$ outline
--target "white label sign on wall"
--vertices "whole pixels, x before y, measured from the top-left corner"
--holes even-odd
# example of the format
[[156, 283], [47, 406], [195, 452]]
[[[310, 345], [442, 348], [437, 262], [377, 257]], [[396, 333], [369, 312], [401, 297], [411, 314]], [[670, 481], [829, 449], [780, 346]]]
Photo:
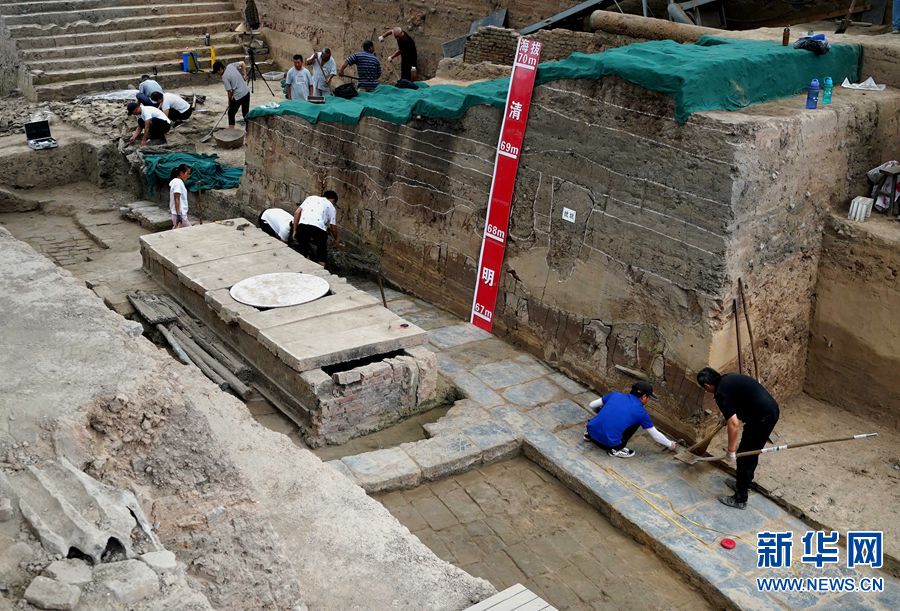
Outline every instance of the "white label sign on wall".
[[576, 219], [576, 211], [572, 209], [566, 208], [568, 207], [563, 207], [562, 214], [562, 219], [569, 222], [574, 223]]

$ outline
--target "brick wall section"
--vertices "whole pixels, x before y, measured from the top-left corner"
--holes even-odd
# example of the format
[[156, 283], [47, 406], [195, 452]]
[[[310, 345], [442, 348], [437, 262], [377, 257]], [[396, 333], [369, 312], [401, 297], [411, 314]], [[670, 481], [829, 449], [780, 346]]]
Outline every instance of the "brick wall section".
[[432, 407], [429, 403], [435, 396], [437, 385], [437, 357], [427, 348], [417, 347], [406, 350], [399, 356], [328, 375], [321, 370], [304, 373], [304, 379], [311, 383], [318, 401], [318, 408], [313, 411], [311, 421], [312, 434], [331, 444], [343, 443], [352, 438], [382, 429], [409, 416]]
[[[464, 59], [467, 63], [488, 62], [503, 65], [512, 65], [518, 36], [517, 30], [490, 26], [481, 28], [469, 38], [465, 46]], [[593, 53], [602, 51], [604, 46], [599, 35], [587, 32], [579, 32], [562, 29], [540, 30], [525, 38], [529, 40], [537, 40], [543, 43], [541, 61], [552, 61], [566, 58], [574, 52]]]

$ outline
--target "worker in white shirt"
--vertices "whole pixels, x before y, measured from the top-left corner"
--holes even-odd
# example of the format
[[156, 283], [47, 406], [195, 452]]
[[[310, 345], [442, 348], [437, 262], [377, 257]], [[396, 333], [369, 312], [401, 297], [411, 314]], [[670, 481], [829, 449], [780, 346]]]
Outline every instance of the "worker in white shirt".
[[337, 75], [337, 67], [330, 48], [325, 48], [320, 52], [313, 51], [313, 53], [306, 61], [307, 66], [310, 66], [313, 83], [313, 95], [318, 96], [323, 96], [332, 92], [330, 87], [332, 79]]
[[336, 213], [334, 205], [339, 201], [336, 192], [328, 190], [324, 192], [322, 196], [311, 196], [306, 198], [297, 209], [294, 215], [292, 235], [300, 254], [324, 266], [327, 260], [327, 240], [329, 229], [337, 245], [340, 245], [336, 225]]
[[280, 208], [275, 207], [264, 210], [258, 217], [258, 227], [265, 233], [286, 243], [290, 242], [293, 231], [293, 216], [288, 212]]
[[127, 144], [134, 143], [143, 130], [143, 136], [141, 142], [141, 146], [146, 146], [148, 143], [153, 144], [166, 144], [165, 134], [171, 129], [171, 122], [162, 111], [155, 107], [150, 105], [146, 105], [136, 102], [130, 102], [127, 106], [127, 113], [138, 117], [138, 125]]
[[155, 92], [150, 95], [151, 102], [158, 108], [176, 125], [186, 121], [193, 113], [194, 107], [180, 96], [176, 94], [167, 92]]

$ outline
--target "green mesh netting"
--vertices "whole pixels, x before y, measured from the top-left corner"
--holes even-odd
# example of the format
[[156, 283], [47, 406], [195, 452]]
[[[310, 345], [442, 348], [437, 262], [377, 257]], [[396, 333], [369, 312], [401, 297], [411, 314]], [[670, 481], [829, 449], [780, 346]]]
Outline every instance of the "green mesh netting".
[[[831, 76], [836, 84], [846, 77], [857, 81], [861, 52], [859, 45], [833, 44], [829, 53], [820, 56], [771, 41], [741, 40], [704, 36], [696, 44], [683, 44], [668, 40], [639, 43], [594, 54], [574, 53], [563, 61], [540, 63], [535, 84], [566, 79], [600, 79], [605, 76], [615, 76], [644, 88], [670, 96], [675, 100], [675, 118], [683, 124], [692, 113], [705, 110], [735, 110], [753, 104], [790, 96], [804, 91], [812, 79]], [[249, 114], [249, 119], [277, 115], [297, 115], [313, 123], [321, 121], [354, 124], [364, 116], [372, 116], [397, 124], [407, 123], [413, 114], [443, 119], [459, 119], [474, 105], [487, 105], [503, 108], [508, 87], [508, 77], [474, 84], [466, 87], [449, 85], [423, 86], [417, 91], [382, 85], [372, 93], [360, 92], [359, 96], [351, 100], [329, 97], [324, 105], [297, 101], [284, 101], [276, 108], [255, 108]]]
[[224, 166], [217, 161], [218, 156], [214, 154], [184, 153], [172, 153], [168, 154], [144, 154], [144, 158], [146, 179], [148, 188], [151, 193], [155, 192], [158, 184], [168, 184], [173, 170], [183, 163], [191, 167], [192, 173], [186, 184], [188, 190], [193, 192], [234, 188], [239, 186], [243, 171], [243, 167]]

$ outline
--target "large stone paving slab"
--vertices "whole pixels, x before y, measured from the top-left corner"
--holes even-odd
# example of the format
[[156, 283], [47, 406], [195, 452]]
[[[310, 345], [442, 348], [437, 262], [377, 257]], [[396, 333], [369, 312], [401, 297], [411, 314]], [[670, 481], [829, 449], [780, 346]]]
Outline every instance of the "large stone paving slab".
[[[426, 332], [379, 305], [378, 301], [303, 257], [278, 240], [271, 238], [243, 219], [232, 219], [179, 230], [141, 236], [142, 252], [145, 258], [155, 261], [176, 275], [182, 288], [196, 294], [228, 324], [236, 323], [294, 371], [301, 372], [320, 367], [421, 345], [427, 341]], [[236, 303], [226, 292], [232, 285], [248, 277], [269, 272], [302, 272], [320, 276], [329, 283], [332, 295], [309, 303], [282, 309], [262, 310]]]
[[234, 219], [169, 231], [141, 236], [142, 252], [148, 247], [154, 258], [173, 271], [185, 266], [251, 253], [259, 253], [288, 247], [276, 239], [268, 236], [243, 219]]
[[240, 281], [260, 274], [280, 272], [294, 272], [311, 274], [324, 271], [321, 266], [303, 257], [297, 257], [290, 249], [272, 248], [262, 257], [258, 251], [211, 260], [179, 267], [178, 274], [180, 280], [194, 290], [212, 290], [230, 287]]
[[316, 368], [421, 345], [425, 342], [425, 332], [411, 325], [379, 305], [371, 305], [349, 310], [335, 312], [266, 329], [259, 332], [258, 338], [261, 343], [281, 358], [295, 371], [301, 372]]

